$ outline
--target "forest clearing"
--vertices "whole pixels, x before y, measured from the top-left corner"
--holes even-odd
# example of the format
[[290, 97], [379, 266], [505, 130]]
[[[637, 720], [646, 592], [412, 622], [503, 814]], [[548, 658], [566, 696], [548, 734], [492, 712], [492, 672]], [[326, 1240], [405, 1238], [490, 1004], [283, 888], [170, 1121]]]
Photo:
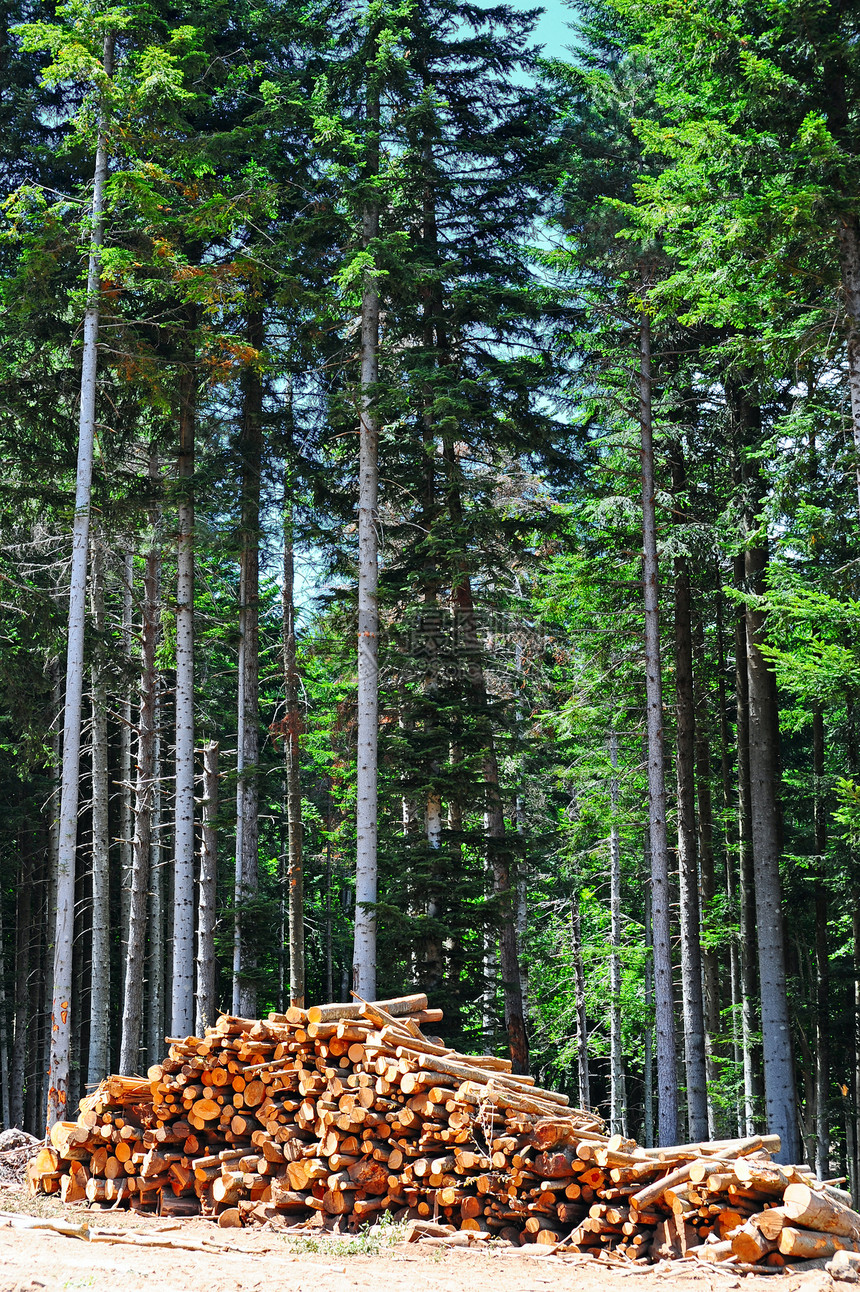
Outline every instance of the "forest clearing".
[[[164, 1061], [150, 1068], [147, 1078], [111, 1076], [83, 1100], [76, 1121], [57, 1122], [25, 1165], [30, 1193], [58, 1195], [64, 1204], [156, 1215], [161, 1222], [203, 1214], [224, 1233], [260, 1227], [289, 1236], [322, 1240], [322, 1250], [351, 1232], [355, 1247], [396, 1238], [443, 1251], [487, 1247], [608, 1261], [628, 1271], [686, 1261], [740, 1275], [820, 1268], [845, 1281], [860, 1277], [860, 1215], [849, 1207], [851, 1198], [801, 1165], [778, 1166], [778, 1136], [643, 1149], [623, 1136], [607, 1136], [598, 1118], [513, 1072], [510, 1061], [460, 1054], [423, 1033], [417, 1021], [441, 1021], [421, 995], [382, 1002], [333, 1003], [259, 1021], [224, 1015], [200, 1037], [174, 1040]], [[155, 1246], [194, 1240], [157, 1236], [127, 1238], [71, 1218], [61, 1227], [64, 1238]]]
[[[124, 1245], [102, 1229], [198, 1236], [181, 1248], [195, 1263], [247, 1260], [232, 1241], [321, 1270], [331, 1251], [387, 1271], [417, 1258], [431, 1288], [434, 1258], [468, 1278], [651, 1281], [852, 1280], [860, 1238], [860, 11], [841, 0], [762, 5], [735, 0], [575, 0], [559, 15], [569, 44], [538, 43], [538, 11], [468, 0], [129, 0], [7, 0], [0, 69], [0, 1119], [34, 1141], [13, 1209], [67, 1217], [40, 1240], [70, 1254]], [[0, 1210], [2, 1249], [41, 1241]]]

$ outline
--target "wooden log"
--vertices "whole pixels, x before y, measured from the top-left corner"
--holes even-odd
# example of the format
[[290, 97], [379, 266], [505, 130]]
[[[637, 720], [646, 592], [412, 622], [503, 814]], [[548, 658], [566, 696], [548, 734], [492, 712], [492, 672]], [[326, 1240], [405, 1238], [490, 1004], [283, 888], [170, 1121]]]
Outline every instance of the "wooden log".
[[766, 1239], [778, 1240], [780, 1232], [788, 1220], [784, 1207], [775, 1207], [759, 1213], [754, 1218], [755, 1222]]
[[[357, 1019], [363, 1016], [365, 1002], [355, 1001], [347, 1003], [333, 1003], [310, 1007], [307, 1012], [308, 1022], [313, 1023], [336, 1021], [344, 1019]], [[418, 993], [413, 995], [400, 997], [374, 1003], [391, 1015], [401, 1016], [426, 1010], [428, 1006], [427, 995]]]
[[816, 1191], [803, 1183], [792, 1183], [785, 1189], [783, 1207], [787, 1217], [808, 1229], [844, 1236], [860, 1241], [860, 1215], [822, 1192]]
[[61, 1160], [70, 1161], [74, 1160], [81, 1161], [87, 1160], [90, 1155], [89, 1145], [90, 1139], [90, 1129], [75, 1122], [57, 1122], [52, 1126], [49, 1137], [51, 1146]]
[[739, 1261], [748, 1264], [754, 1264], [764, 1259], [768, 1254], [777, 1250], [779, 1244], [775, 1241], [767, 1239], [752, 1219], [734, 1232], [731, 1238], [732, 1251]]
[[795, 1228], [787, 1224], [782, 1228], [779, 1238], [779, 1250], [782, 1255], [797, 1260], [807, 1260], [834, 1256], [836, 1251], [846, 1249], [860, 1252], [860, 1245], [847, 1237], [831, 1233]]
[[217, 1221], [219, 1228], [242, 1228], [242, 1223], [241, 1215], [238, 1207], [228, 1207], [218, 1213]]
[[228, 1207], [235, 1205], [246, 1192], [244, 1180], [244, 1175], [228, 1173], [219, 1176], [212, 1182], [211, 1191], [213, 1201]]

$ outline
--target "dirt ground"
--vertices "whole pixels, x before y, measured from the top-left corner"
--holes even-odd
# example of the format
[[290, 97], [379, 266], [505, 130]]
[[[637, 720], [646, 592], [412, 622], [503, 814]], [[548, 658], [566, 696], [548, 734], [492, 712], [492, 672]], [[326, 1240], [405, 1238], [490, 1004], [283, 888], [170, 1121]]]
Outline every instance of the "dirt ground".
[[[311, 1241], [261, 1229], [223, 1230], [201, 1219], [170, 1222], [144, 1219], [132, 1213], [85, 1210], [79, 1206], [64, 1208], [51, 1198], [30, 1199], [22, 1189], [8, 1186], [0, 1188], [0, 1292], [203, 1292], [386, 1292], [444, 1292], [560, 1292], [727, 1292], [740, 1287], [746, 1292], [835, 1292], [849, 1285], [835, 1282], [823, 1270], [755, 1277], [724, 1269], [674, 1264], [671, 1269], [612, 1266], [588, 1257], [537, 1256], [524, 1249], [497, 1246], [483, 1251], [429, 1248], [372, 1235], [341, 1239], [325, 1236]], [[90, 1226], [123, 1234], [156, 1234], [165, 1240], [206, 1240], [221, 1245], [223, 1250], [191, 1251], [129, 1246], [118, 1242], [86, 1242], [45, 1230], [17, 1230], [3, 1225], [3, 1212], [90, 1222]]]

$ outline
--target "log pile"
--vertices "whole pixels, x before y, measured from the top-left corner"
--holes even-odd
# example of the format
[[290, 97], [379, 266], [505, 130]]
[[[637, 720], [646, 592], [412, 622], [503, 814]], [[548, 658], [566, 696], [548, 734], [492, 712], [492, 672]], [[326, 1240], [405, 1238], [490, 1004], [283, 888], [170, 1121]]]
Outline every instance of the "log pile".
[[149, 1069], [147, 1078], [111, 1076], [81, 1102], [78, 1120], [58, 1123], [27, 1169], [31, 1190], [58, 1193], [63, 1200], [176, 1216], [211, 1215], [223, 1226], [263, 1223], [354, 1229], [386, 1212], [468, 1236], [596, 1253], [607, 1251], [641, 1262], [685, 1255], [740, 1266], [780, 1265], [860, 1249], [860, 1216], [847, 1205], [847, 1195], [814, 1179], [806, 1167], [777, 1165], [770, 1156], [780, 1147], [775, 1135], [649, 1150], [605, 1132], [596, 1115], [569, 1108], [566, 1096], [536, 1088], [532, 1078], [514, 1075], [506, 1059], [460, 1055], [420, 1029], [442, 1019], [421, 994], [386, 1002], [325, 1005], [254, 1020], [224, 1015], [202, 1037], [173, 1038], [165, 1061]]

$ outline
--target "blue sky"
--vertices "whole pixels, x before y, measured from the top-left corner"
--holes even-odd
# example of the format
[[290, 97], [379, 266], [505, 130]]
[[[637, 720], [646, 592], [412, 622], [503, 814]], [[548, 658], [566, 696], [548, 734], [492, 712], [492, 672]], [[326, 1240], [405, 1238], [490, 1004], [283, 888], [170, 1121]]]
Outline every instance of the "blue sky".
[[[544, 45], [544, 52], [549, 56], [557, 56], [562, 54], [571, 42], [571, 33], [568, 25], [572, 16], [571, 8], [561, 0], [547, 0], [543, 5], [544, 11], [535, 32], [536, 42]], [[540, 0], [510, 0], [523, 10], [539, 7]]]

